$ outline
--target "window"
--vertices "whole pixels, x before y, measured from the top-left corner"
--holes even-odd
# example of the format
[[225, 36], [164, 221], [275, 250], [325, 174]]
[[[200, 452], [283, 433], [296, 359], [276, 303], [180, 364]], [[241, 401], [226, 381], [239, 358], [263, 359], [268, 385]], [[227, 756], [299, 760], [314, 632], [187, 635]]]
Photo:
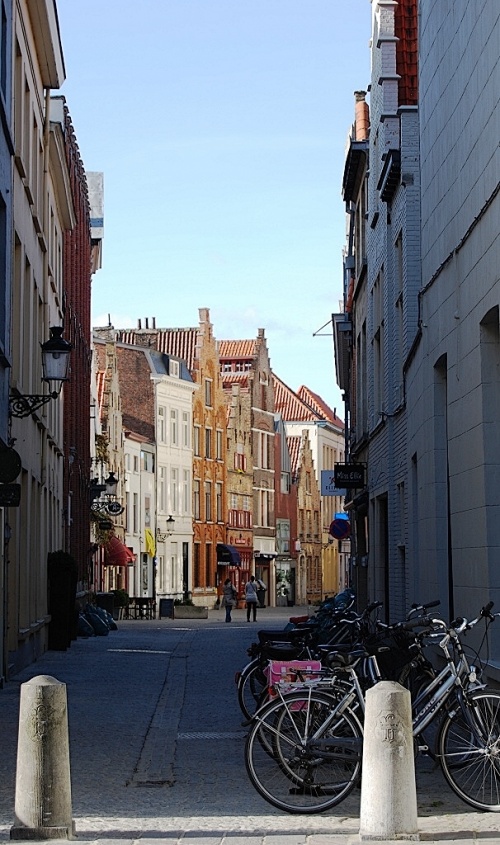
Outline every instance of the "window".
[[158, 440], [161, 444], [166, 442], [166, 428], [165, 423], [166, 409], [162, 406], [158, 406]]
[[208, 587], [212, 584], [212, 570], [213, 572], [212, 563], [212, 544], [208, 543], [206, 545], [205, 572], [205, 582]]
[[212, 456], [212, 430], [209, 428], [205, 428], [205, 457], [211, 460]]
[[150, 496], [145, 496], [144, 501], [144, 523], [147, 528], [151, 525], [151, 500]]
[[265, 432], [258, 432], [257, 445], [257, 467], [268, 469], [271, 467], [270, 456], [270, 443], [269, 434]]
[[183, 514], [189, 515], [190, 511], [190, 474], [189, 470], [183, 470], [183, 493], [182, 510]]
[[272, 524], [271, 519], [272, 493], [267, 490], [258, 490], [258, 512], [257, 516], [259, 525], [263, 527], [268, 527]]
[[170, 376], [178, 378], [179, 376], [179, 362], [175, 360], [171, 359], [169, 359], [169, 374]]
[[289, 493], [290, 491], [290, 473], [286, 472], [282, 472], [281, 475], [281, 493]]
[[219, 428], [216, 432], [216, 459], [219, 461], [223, 459], [223, 432]]
[[235, 469], [244, 472], [246, 469], [246, 456], [240, 453], [236, 453], [234, 457]]
[[137, 455], [134, 455], [133, 458], [133, 470], [136, 474], [139, 470], [139, 459]]
[[210, 481], [206, 481], [204, 486], [205, 492], [205, 521], [212, 521], [212, 484]]
[[152, 453], [141, 450], [141, 469], [146, 472], [154, 473], [154, 456]]
[[136, 534], [138, 533], [138, 494], [134, 492], [133, 497], [133, 504], [132, 521], [133, 533]]
[[182, 445], [188, 449], [190, 445], [190, 435], [189, 433], [190, 429], [190, 425], [189, 414], [186, 410], [182, 414]]
[[177, 409], [171, 409], [170, 416], [170, 433], [171, 445], [178, 445], [178, 414]]
[[194, 479], [193, 484], [193, 515], [195, 520], [200, 520], [200, 479]]
[[287, 554], [290, 550], [290, 521], [283, 519], [276, 519], [276, 549], [278, 554]]
[[205, 405], [208, 407], [212, 407], [212, 380], [208, 379], [205, 379]]
[[170, 495], [171, 513], [178, 513], [178, 468], [171, 468], [171, 478]]
[[158, 507], [161, 514], [166, 512], [166, 467], [159, 467], [159, 484]]
[[194, 543], [193, 552], [193, 556], [194, 584], [197, 585], [201, 584], [201, 552], [200, 543]]
[[194, 450], [194, 454], [195, 456], [199, 456], [201, 455], [200, 446], [200, 427], [195, 425], [194, 430], [194, 442], [193, 446]]
[[223, 502], [222, 487], [222, 483], [216, 482], [216, 522], [223, 522]]

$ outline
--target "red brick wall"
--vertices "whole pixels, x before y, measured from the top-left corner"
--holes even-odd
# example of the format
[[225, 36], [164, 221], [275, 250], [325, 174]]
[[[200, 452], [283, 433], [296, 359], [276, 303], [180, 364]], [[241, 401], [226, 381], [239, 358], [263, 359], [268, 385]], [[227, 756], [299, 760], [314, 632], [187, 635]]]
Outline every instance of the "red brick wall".
[[65, 233], [63, 263], [65, 307], [64, 337], [73, 344], [70, 365], [70, 380], [64, 387], [64, 451], [65, 547], [75, 558], [78, 568], [80, 588], [88, 582], [91, 561], [90, 552], [90, 519], [89, 496], [90, 464], [90, 429], [91, 339], [91, 244], [90, 217], [86, 178], [75, 135], [67, 107], [65, 105], [65, 148], [76, 220], [75, 228]]

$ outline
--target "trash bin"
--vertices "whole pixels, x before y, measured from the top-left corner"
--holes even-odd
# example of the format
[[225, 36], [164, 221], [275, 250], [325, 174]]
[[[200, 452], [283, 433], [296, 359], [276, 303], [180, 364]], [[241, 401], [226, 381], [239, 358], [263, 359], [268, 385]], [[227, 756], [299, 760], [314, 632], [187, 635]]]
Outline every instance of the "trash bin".
[[96, 606], [105, 610], [112, 616], [114, 611], [114, 594], [110, 592], [97, 592], [96, 595]]

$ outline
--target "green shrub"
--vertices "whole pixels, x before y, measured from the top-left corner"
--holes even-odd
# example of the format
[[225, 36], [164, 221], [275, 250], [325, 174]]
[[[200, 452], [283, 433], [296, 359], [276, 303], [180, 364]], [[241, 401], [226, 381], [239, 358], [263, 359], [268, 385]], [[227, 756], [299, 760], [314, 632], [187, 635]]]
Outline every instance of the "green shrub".
[[114, 607], [127, 607], [129, 604], [129, 594], [123, 589], [116, 589], [111, 591], [114, 596]]

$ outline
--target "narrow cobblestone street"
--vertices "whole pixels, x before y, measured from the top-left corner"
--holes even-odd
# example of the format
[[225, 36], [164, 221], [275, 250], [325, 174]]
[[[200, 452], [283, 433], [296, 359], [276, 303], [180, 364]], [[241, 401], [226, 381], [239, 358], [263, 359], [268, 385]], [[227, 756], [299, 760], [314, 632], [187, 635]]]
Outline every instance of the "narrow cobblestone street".
[[[73, 815], [79, 840], [149, 839], [172, 841], [215, 843], [236, 841], [296, 844], [308, 842], [315, 845], [356, 840], [359, 829], [359, 790], [339, 806], [324, 814], [291, 816], [275, 809], [259, 796], [248, 781], [244, 763], [245, 730], [236, 699], [234, 676], [247, 660], [246, 650], [260, 627], [283, 627], [287, 618], [287, 609], [262, 610], [256, 625], [246, 623], [243, 611], [235, 611], [232, 625], [224, 625], [222, 611], [211, 611], [209, 620], [139, 620], [120, 622], [118, 630], [104, 637], [75, 641], [67, 652], [49, 652], [0, 692], [0, 722], [2, 726], [2, 753], [0, 757], [0, 839], [7, 840], [14, 817], [17, 718], [20, 683], [40, 674], [48, 674], [67, 684], [70, 742]], [[419, 826], [422, 838], [463, 838], [497, 834], [498, 815], [471, 812], [451, 791], [433, 761], [417, 760]]]

